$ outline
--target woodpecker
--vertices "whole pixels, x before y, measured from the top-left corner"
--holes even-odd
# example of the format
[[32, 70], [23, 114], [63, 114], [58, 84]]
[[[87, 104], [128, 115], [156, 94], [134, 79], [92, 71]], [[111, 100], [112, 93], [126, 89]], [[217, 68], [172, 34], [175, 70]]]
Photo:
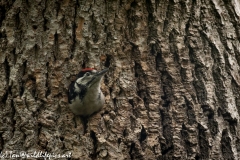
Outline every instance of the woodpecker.
[[103, 77], [108, 70], [108, 68], [100, 71], [98, 71], [92, 68], [86, 68], [81, 70], [77, 76], [76, 80], [70, 84], [68, 92], [68, 98], [69, 106], [73, 113], [77, 115], [86, 116], [88, 116], [100, 110], [103, 106], [105, 102], [105, 98], [100, 88], [100, 84]]

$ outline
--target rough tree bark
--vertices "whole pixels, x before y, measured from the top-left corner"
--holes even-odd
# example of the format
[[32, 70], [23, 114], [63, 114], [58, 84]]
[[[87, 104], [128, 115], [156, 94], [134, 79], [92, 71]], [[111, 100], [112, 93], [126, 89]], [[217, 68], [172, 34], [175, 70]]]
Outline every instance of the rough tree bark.
[[[48, 153], [71, 154], [71, 159], [204, 159], [240, 159], [239, 119], [240, 107], [240, 51], [239, 47], [240, 33], [240, 4], [239, 0], [118, 0], [107, 1], [97, 0], [1, 0], [0, 11], [0, 99], [0, 150], [2, 154], [8, 151], [21, 152], [47, 151]], [[86, 133], [84, 133], [83, 124], [80, 117], [74, 115], [68, 108], [67, 95], [68, 86], [82, 67], [94, 67], [98, 69], [111, 68], [103, 82], [102, 89], [106, 97], [106, 103], [103, 109], [89, 118]]]

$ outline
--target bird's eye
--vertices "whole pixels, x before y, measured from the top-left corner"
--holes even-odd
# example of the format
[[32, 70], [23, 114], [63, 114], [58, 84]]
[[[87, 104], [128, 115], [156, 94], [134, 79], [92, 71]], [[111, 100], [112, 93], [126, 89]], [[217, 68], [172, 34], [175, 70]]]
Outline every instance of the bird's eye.
[[90, 76], [90, 73], [88, 72], [87, 71], [86, 76]]

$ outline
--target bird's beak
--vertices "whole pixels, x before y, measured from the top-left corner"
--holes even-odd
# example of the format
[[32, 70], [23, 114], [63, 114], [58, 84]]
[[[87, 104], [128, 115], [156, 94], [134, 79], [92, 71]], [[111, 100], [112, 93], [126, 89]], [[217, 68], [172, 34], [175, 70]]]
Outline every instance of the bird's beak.
[[97, 83], [99, 83], [102, 78], [109, 69], [107, 68], [103, 70], [96, 73], [92, 78], [92, 79], [88, 84], [89, 87]]
[[107, 68], [103, 70], [98, 72], [95, 76], [100, 77], [98, 76], [102, 77], [109, 69]]

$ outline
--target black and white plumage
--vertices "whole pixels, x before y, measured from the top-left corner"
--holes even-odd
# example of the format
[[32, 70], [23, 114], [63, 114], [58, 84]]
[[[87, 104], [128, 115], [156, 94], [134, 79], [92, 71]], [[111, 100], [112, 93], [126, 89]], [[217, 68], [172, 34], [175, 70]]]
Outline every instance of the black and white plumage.
[[103, 106], [105, 102], [105, 98], [100, 88], [100, 85], [102, 78], [108, 70], [109, 69], [105, 69], [103, 70], [98, 72], [98, 71], [92, 68], [86, 68], [79, 72], [79, 73], [76, 80], [70, 84], [68, 94], [68, 99], [70, 108], [74, 114], [84, 116], [88, 116], [100, 110]]

